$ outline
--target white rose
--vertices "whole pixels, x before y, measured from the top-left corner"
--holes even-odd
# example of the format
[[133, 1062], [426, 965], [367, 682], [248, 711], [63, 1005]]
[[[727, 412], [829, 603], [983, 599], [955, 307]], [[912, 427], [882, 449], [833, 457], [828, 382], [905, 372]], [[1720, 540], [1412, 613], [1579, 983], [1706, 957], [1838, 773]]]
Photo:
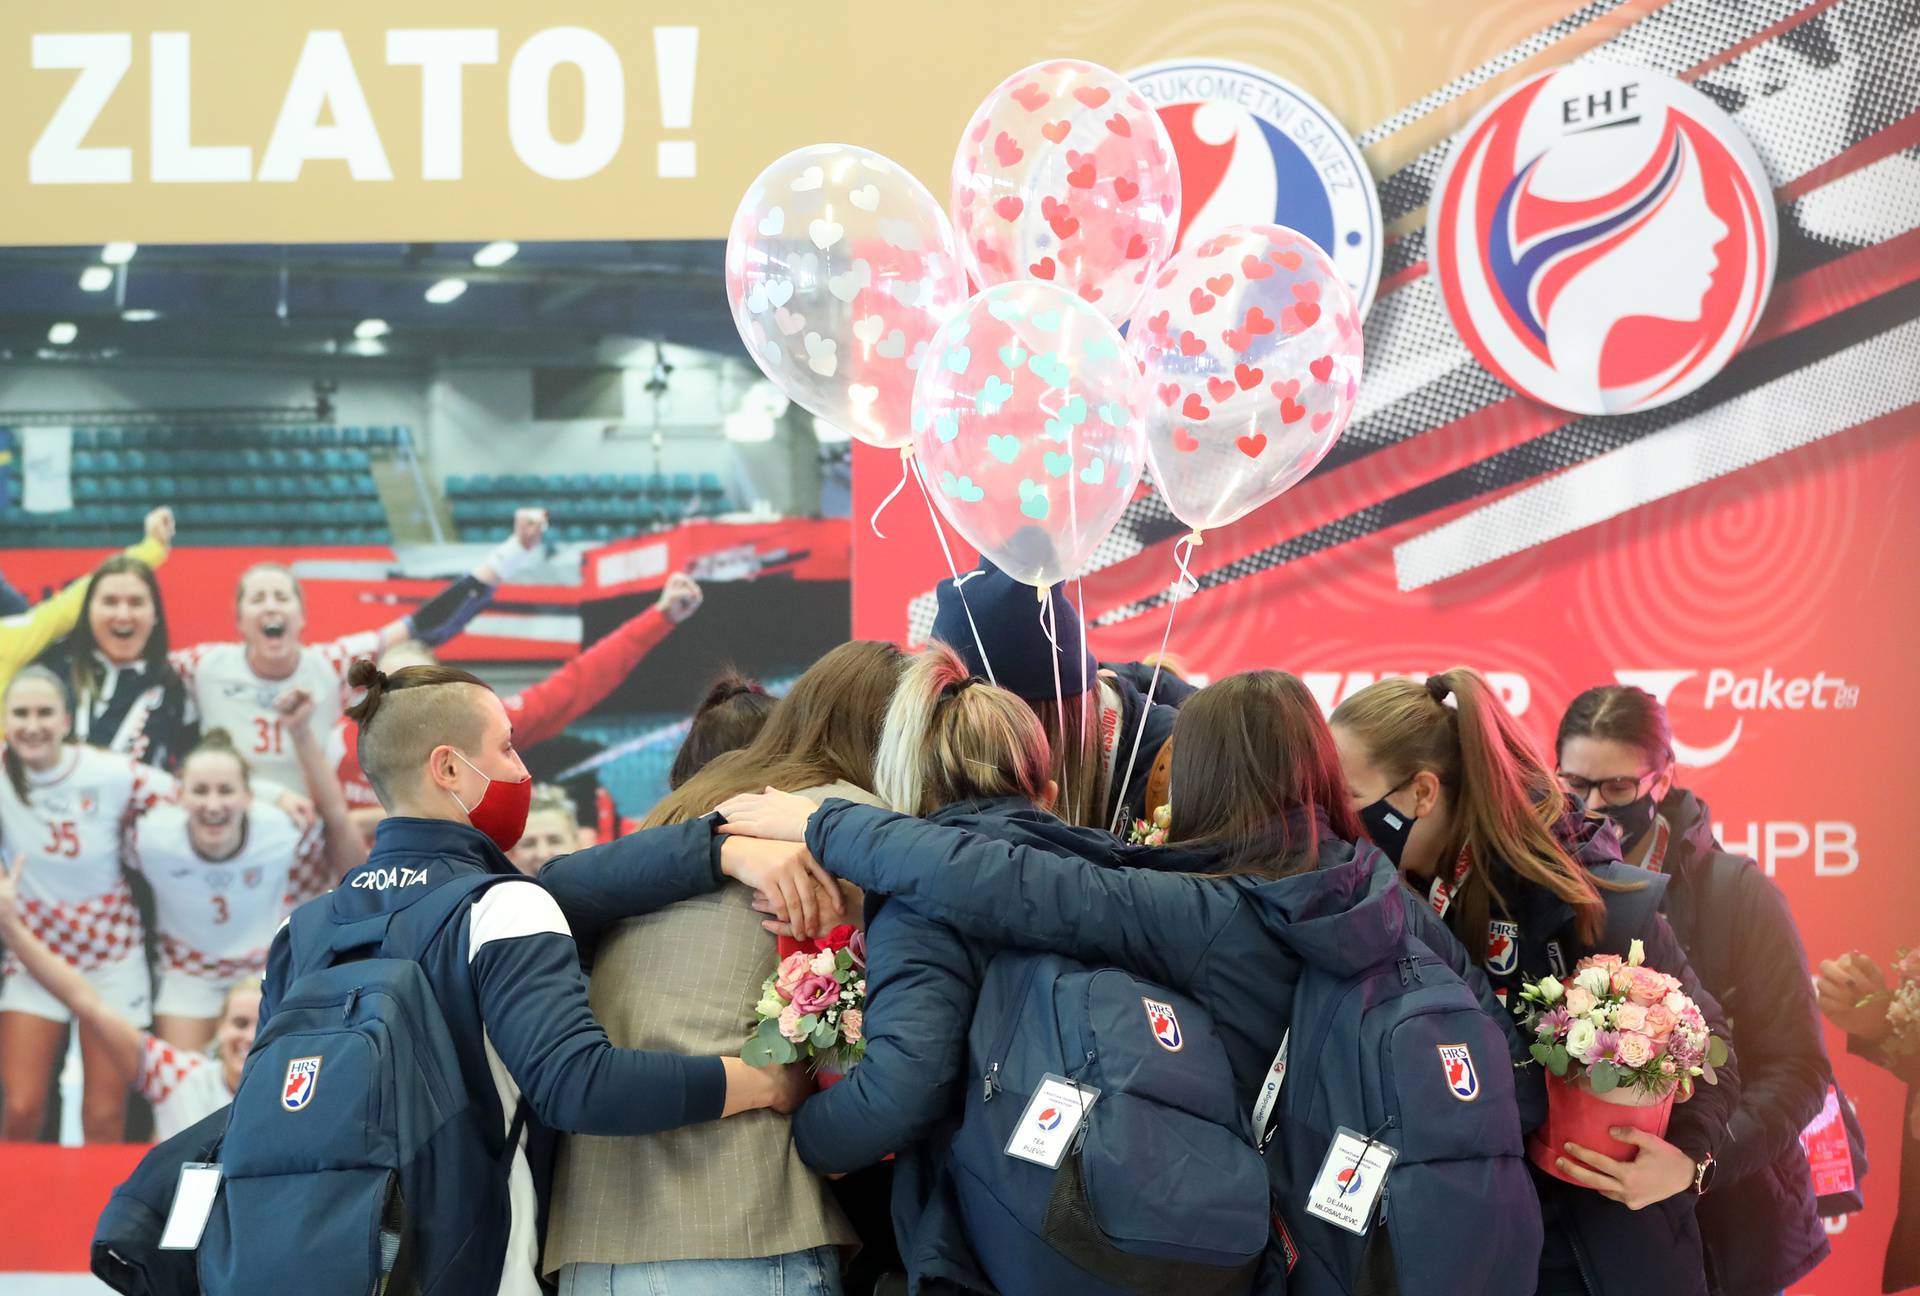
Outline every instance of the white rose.
[[1586, 989], [1598, 999], [1605, 999], [1611, 991], [1611, 974], [1606, 968], [1590, 967], [1579, 972], [1575, 978], [1576, 984]]
[[1589, 1020], [1581, 1019], [1572, 1023], [1566, 1039], [1565, 1046], [1574, 1058], [1584, 1063], [1588, 1063], [1597, 1038], [1597, 1029]]
[[834, 952], [822, 950], [813, 959], [810, 966], [813, 973], [820, 975], [833, 975], [836, 969], [836, 962]]
[[1536, 987], [1537, 992], [1542, 1002], [1550, 1005], [1559, 1001], [1562, 997], [1564, 992], [1560, 982], [1555, 978], [1548, 977], [1539, 982]]
[[1690, 1001], [1681, 991], [1673, 991], [1666, 995], [1662, 1001], [1666, 1007], [1677, 1015], [1689, 1006]]

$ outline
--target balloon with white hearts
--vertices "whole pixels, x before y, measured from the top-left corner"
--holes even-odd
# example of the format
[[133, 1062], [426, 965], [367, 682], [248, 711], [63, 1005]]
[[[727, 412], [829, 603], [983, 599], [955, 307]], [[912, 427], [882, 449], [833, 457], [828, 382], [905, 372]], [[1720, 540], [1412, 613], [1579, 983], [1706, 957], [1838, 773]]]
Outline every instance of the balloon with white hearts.
[[725, 266], [727, 294], [735, 323], [754, 361], [777, 387], [804, 408], [869, 444], [891, 449], [908, 443], [914, 377], [934, 332], [968, 295], [948, 216], [924, 186], [902, 167], [875, 152], [852, 145], [824, 144], [796, 150], [766, 168], [747, 191], [730, 227]]

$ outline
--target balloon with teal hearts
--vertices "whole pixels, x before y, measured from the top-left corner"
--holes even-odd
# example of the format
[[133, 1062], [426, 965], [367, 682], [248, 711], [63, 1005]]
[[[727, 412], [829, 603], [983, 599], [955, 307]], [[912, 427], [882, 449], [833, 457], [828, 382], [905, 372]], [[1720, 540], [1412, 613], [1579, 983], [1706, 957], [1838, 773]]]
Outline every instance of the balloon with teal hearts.
[[962, 305], [932, 339], [914, 386], [911, 423], [914, 450], [939, 511], [967, 542], [1014, 578], [1040, 587], [1078, 575], [1125, 509], [1144, 470], [1144, 420], [1135, 406], [1141, 391], [1138, 367], [1114, 326], [1098, 309], [1051, 283], [1016, 281], [993, 286]]
[[912, 386], [932, 335], [966, 297], [967, 286], [947, 214], [915, 176], [879, 154], [852, 145], [824, 144], [803, 148], [774, 161], [749, 187], [730, 226], [724, 279], [735, 325], [755, 363], [788, 398], [861, 440], [886, 449], [908, 443]]

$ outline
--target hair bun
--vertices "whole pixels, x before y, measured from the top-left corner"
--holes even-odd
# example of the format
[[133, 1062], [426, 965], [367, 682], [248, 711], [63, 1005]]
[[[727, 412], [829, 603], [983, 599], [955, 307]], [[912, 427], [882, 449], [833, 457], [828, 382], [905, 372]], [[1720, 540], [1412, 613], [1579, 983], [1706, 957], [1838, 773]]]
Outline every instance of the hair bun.
[[388, 675], [379, 668], [373, 660], [361, 657], [353, 662], [348, 673], [347, 681], [351, 687], [379, 690], [383, 690], [388, 682]]
[[1428, 676], [1425, 682], [1425, 687], [1436, 702], [1444, 704], [1452, 692], [1452, 685], [1440, 675]]

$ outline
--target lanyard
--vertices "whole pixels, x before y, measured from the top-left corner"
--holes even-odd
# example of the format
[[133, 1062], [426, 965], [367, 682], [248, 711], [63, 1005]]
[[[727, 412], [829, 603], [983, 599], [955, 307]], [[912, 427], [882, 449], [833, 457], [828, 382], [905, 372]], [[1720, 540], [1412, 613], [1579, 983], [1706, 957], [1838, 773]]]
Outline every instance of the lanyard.
[[1285, 1033], [1257, 1097], [1253, 1111], [1253, 1131], [1256, 1145], [1264, 1151], [1268, 1138], [1267, 1126], [1287, 1071], [1290, 1027]]
[[1664, 860], [1669, 845], [1670, 833], [1670, 825], [1664, 816], [1656, 816], [1652, 841], [1646, 857], [1641, 866], [1653, 872], [1664, 872]]
[[1436, 875], [1430, 888], [1428, 902], [1436, 916], [1444, 918], [1450, 907], [1453, 899], [1471, 871], [1471, 857], [1469, 848], [1463, 846], [1450, 879]]

